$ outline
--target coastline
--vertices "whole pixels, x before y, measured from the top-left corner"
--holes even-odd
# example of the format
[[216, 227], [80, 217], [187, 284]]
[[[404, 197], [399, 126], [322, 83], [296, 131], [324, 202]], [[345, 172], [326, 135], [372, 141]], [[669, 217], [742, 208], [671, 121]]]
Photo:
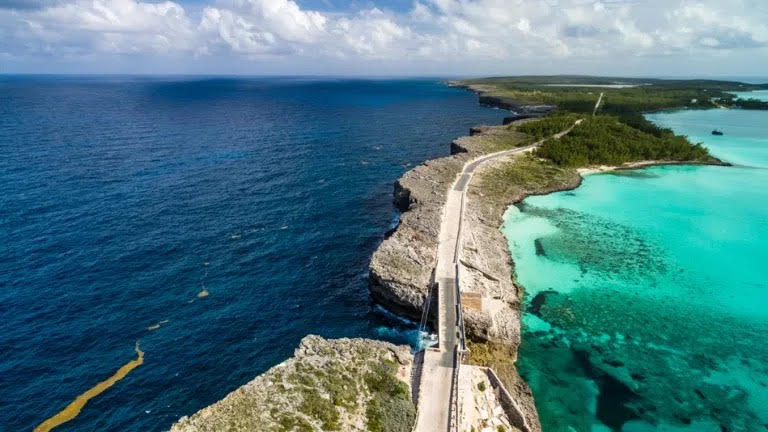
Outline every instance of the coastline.
[[[655, 124], [704, 143], [714, 156], [736, 163], [734, 169], [701, 169], [696, 166], [660, 168], [604, 175], [588, 179], [576, 194], [564, 193], [527, 201], [517, 209], [511, 209], [506, 232], [518, 267], [519, 280], [530, 290], [524, 306], [531, 314], [526, 320], [520, 370], [532, 385], [538, 406], [544, 428], [561, 431], [567, 424], [582, 431], [591, 422], [618, 428], [619, 420], [612, 424], [607, 414], [584, 413], [592, 393], [577, 386], [581, 378], [598, 383], [598, 400], [621, 400], [605, 385], [614, 378], [632, 391], [632, 401], [624, 404], [633, 422], [673, 429], [692, 422], [695, 430], [748, 430], [765, 411], [751, 403], [738, 403], [715, 392], [719, 389], [745, 394], [749, 402], [765, 397], [765, 387], [751, 388], [738, 376], [765, 377], [765, 368], [750, 361], [764, 355], [746, 329], [765, 327], [764, 299], [740, 288], [756, 278], [753, 264], [743, 263], [751, 249], [762, 255], [765, 231], [751, 215], [764, 215], [762, 192], [742, 191], [765, 175], [765, 170], [739, 169], [750, 161], [756, 166], [765, 165], [765, 129], [759, 112], [722, 112], [714, 108], [708, 112], [681, 110], [668, 115], [648, 116]], [[732, 131], [726, 140], [708, 136], [713, 123]], [[693, 377], [721, 373], [715, 388]], [[730, 213], [743, 220], [742, 227], [726, 233]], [[664, 164], [646, 162], [637, 167], [598, 167], [591, 172], [603, 172], [611, 168], [632, 169]], [[715, 339], [700, 343], [709, 334], [729, 334], [729, 341]], [[615, 336], [601, 340], [604, 334], [619, 336], [635, 342], [624, 344]], [[705, 287], [712, 292], [689, 295]], [[557, 314], [566, 307], [570, 315]], [[684, 369], [671, 365], [686, 363]], [[700, 393], [706, 397], [685, 397]]]
[[[515, 278], [515, 265], [505, 237], [499, 228], [503, 223], [503, 216], [508, 208], [533, 195], [544, 195], [578, 188], [586, 175], [615, 170], [631, 170], [663, 165], [732, 165], [717, 159], [701, 162], [647, 160], [628, 163], [617, 166], [600, 166], [562, 171], [564, 176], [559, 182], [542, 185], [518, 185], [492, 197], [484, 191], [484, 177], [516, 161], [521, 156], [512, 156], [488, 163], [477, 171], [478, 180], [470, 184], [465, 222], [469, 232], [461, 249], [462, 299], [467, 297], [462, 306], [468, 338], [475, 343], [486, 343], [503, 347], [507, 351], [493, 361], [501, 363], [502, 380], [520, 406], [527, 425], [535, 432], [541, 429], [531, 390], [517, 372], [515, 365], [521, 338], [521, 311], [524, 289]], [[489, 152], [473, 144], [473, 139], [485, 137], [494, 127], [472, 127], [470, 136], [458, 138], [451, 145], [451, 156], [426, 161], [405, 174], [395, 182], [394, 203], [402, 212], [400, 224], [387, 236], [371, 258], [369, 285], [372, 298], [386, 308], [413, 318], [419, 317], [428, 288], [431, 284], [430, 275], [435, 259], [441, 212], [450, 184], [466, 161]], [[525, 106], [512, 104], [496, 97], [483, 97], [484, 88], [447, 82], [449, 86], [463, 88], [478, 93], [478, 103], [503, 109], [526, 110]], [[395, 256], [410, 264], [394, 273], [387, 267]], [[505, 119], [504, 124], [525, 121], [526, 119]], [[484, 365], [482, 360], [475, 364]]]
[[577, 170], [581, 176], [613, 171], [642, 169], [657, 166], [691, 165], [725, 166], [728, 167], [734, 165], [716, 158], [715, 161], [706, 162], [686, 161], [665, 161], [653, 160], [632, 162], [620, 165], [603, 165], [591, 167], [579, 168]]
[[[505, 236], [499, 231], [506, 208], [530, 195], [539, 195], [578, 187], [582, 180], [575, 170], [562, 170], [566, 175], [550, 185], [521, 185], [491, 199], [484, 194], [482, 184], [485, 174], [506, 163], [524, 156], [516, 155], [487, 163], [476, 172], [477, 180], [470, 183], [465, 218], [465, 231], [460, 256], [460, 271], [462, 275], [462, 307], [468, 338], [477, 343], [488, 343], [504, 352], [499, 359], [503, 364], [494, 364], [504, 384], [520, 407], [527, 426], [533, 431], [541, 430], [531, 391], [514, 367], [521, 338], [521, 304], [524, 291], [514, 278], [514, 267]], [[498, 131], [499, 126], [472, 127], [469, 136], [460, 137], [451, 143], [451, 156], [429, 160], [407, 172], [395, 182], [393, 194], [395, 204], [402, 212], [399, 225], [391, 231], [373, 255], [370, 266], [369, 286], [373, 300], [391, 311], [412, 318], [419, 318], [430, 285], [437, 249], [442, 210], [450, 186], [467, 161], [494, 151], [483, 141]], [[521, 145], [525, 137], [519, 136]], [[431, 313], [430, 320], [437, 318]]]
[[[512, 403], [522, 417], [520, 430], [541, 432], [541, 425], [531, 389], [518, 373], [516, 363], [522, 336], [522, 309], [524, 288], [516, 279], [514, 262], [505, 236], [500, 229], [507, 209], [528, 197], [575, 189], [581, 185], [586, 175], [614, 170], [640, 169], [658, 165], [731, 165], [720, 160], [705, 162], [641, 161], [615, 166], [598, 166], [580, 169], [556, 167], [526, 153], [491, 160], [477, 169], [472, 182], [468, 184], [462, 241], [459, 257], [462, 306], [467, 335], [470, 340], [468, 364], [492, 368], [513, 399]], [[516, 148], [530, 143], [528, 135], [498, 125], [472, 127], [467, 135], [451, 141], [449, 156], [428, 160], [406, 172], [394, 183], [393, 202], [402, 213], [397, 226], [385, 234], [385, 238], [372, 255], [369, 269], [369, 291], [374, 301], [395, 314], [418, 320], [429, 290], [433, 283], [440, 228], [448, 191], [468, 161], [504, 148]], [[232, 392], [229, 396], [189, 417], [180, 418], [173, 430], [204, 430], [208, 425], [226, 421], [233, 408], [245, 405], [255, 407], [254, 394], [280, 381], [272, 376], [283, 367], [282, 363]], [[317, 343], [341, 344], [338, 349], [317, 351], [320, 355], [313, 362], [326, 362], [377, 342], [358, 338], [349, 342], [331, 341]], [[399, 358], [398, 363], [403, 367], [396, 377], [413, 390], [418, 381], [409, 380], [411, 362]], [[365, 425], [366, 419], [342, 411], [342, 424]], [[283, 392], [285, 388], [268, 396], [289, 406], [298, 403]], [[482, 99], [482, 104], [504, 109], [514, 106], [497, 98]], [[534, 171], [538, 176], [532, 180], [510, 180], [509, 171], [527, 174]], [[504, 125], [530, 121], [526, 118], [504, 119]], [[302, 414], [295, 420], [315, 423], [310, 416]], [[294, 357], [301, 359], [305, 350], [302, 342]], [[358, 400], [357, 406], [365, 408], [372, 399]], [[405, 347], [386, 346], [388, 352], [402, 351]], [[436, 307], [430, 307], [430, 320], [435, 320]], [[477, 93], [473, 87], [456, 85]], [[349, 381], [363, 379], [353, 374]], [[333, 392], [333, 386], [320, 392]], [[245, 413], [238, 419], [249, 419]]]

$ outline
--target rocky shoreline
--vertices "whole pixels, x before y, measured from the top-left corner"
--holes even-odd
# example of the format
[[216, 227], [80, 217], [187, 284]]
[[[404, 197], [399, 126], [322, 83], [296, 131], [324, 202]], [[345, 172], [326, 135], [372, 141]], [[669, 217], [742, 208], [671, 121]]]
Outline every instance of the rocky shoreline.
[[[538, 416], [530, 389], [518, 374], [514, 365], [521, 340], [521, 309], [523, 290], [514, 277], [514, 266], [506, 239], [500, 230], [506, 209], [532, 195], [541, 195], [578, 188], [586, 174], [611, 170], [638, 169], [658, 165], [695, 164], [697, 162], [643, 161], [614, 166], [578, 170], [555, 167], [542, 163], [530, 155], [519, 155], [489, 162], [479, 169], [469, 186], [460, 259], [461, 288], [467, 337], [473, 342], [495, 346], [496, 358], [489, 363], [501, 364], [501, 378], [522, 410], [528, 426], [534, 431], [540, 430]], [[430, 160], [405, 173], [394, 185], [394, 203], [402, 212], [400, 222], [394, 231], [390, 232], [373, 255], [370, 265], [369, 287], [373, 300], [394, 312], [415, 319], [419, 319], [431, 282], [432, 271], [435, 265], [443, 206], [449, 189], [467, 161], [498, 150], [486, 144], [501, 130], [509, 130], [496, 126], [480, 126], [470, 129], [470, 136], [460, 137], [451, 144], [451, 156]], [[526, 114], [526, 118], [508, 118], [503, 124], [513, 126], [538, 115], [540, 106], [530, 107], [482, 94], [491, 89], [448, 82], [447, 84], [479, 93], [479, 103]], [[703, 164], [730, 165], [718, 160]], [[527, 173], [542, 174], [531, 178]], [[525, 136], [519, 136], [520, 143], [524, 142]]]
[[[387, 430], [409, 431], [415, 418], [415, 407], [410, 399], [413, 360], [409, 348], [367, 339], [325, 340], [316, 336], [306, 336], [292, 357], [237, 389], [220, 401], [178, 421], [170, 431], [181, 432], [224, 430], [317, 430], [369, 430], [372, 423], [387, 424]], [[531, 390], [518, 373], [515, 365], [521, 338], [521, 308], [524, 292], [515, 279], [514, 266], [506, 239], [500, 230], [505, 210], [528, 197], [578, 188], [586, 174], [612, 170], [644, 168], [655, 165], [691, 164], [696, 162], [642, 161], [616, 166], [604, 166], [580, 169], [562, 168], [524, 153], [490, 161], [478, 168], [468, 188], [459, 265], [463, 312], [470, 349], [469, 364], [493, 367], [523, 418], [524, 430], [540, 432], [541, 428]], [[369, 287], [372, 299], [396, 314], [418, 320], [433, 280], [443, 209], [449, 189], [467, 162], [482, 155], [530, 144], [530, 137], [515, 130], [515, 126], [551, 111], [537, 111], [540, 107], [527, 108], [495, 97], [483, 97], [484, 87], [447, 83], [479, 93], [479, 103], [522, 113], [504, 120], [504, 125], [472, 127], [469, 134], [451, 142], [450, 156], [429, 160], [405, 173], [394, 185], [394, 204], [402, 212], [398, 226], [389, 232], [372, 256], [369, 268]], [[389, 388], [406, 388], [408, 393], [379, 394], [374, 391], [380, 379], [390, 382]], [[704, 164], [731, 165], [718, 160]], [[343, 384], [333, 376], [343, 376]]]
[[386, 425], [388, 431], [409, 432], [415, 419], [416, 411], [411, 399], [410, 385], [413, 361], [410, 348], [370, 339], [343, 339], [327, 340], [311, 334], [302, 340], [293, 357], [275, 366], [229, 394], [221, 400], [189, 416], [182, 417], [171, 428], [170, 432], [271, 431], [363, 431], [376, 430], [375, 425]]
[[[513, 184], [496, 194], [488, 194], [484, 185], [496, 172], [518, 164], [537, 164], [533, 157], [522, 155], [491, 162], [479, 169], [469, 187], [460, 260], [461, 285], [467, 338], [478, 343], [489, 343], [506, 348], [507, 363], [514, 365], [521, 338], [521, 304], [524, 290], [515, 282], [514, 269], [506, 239], [499, 229], [508, 206], [521, 201], [527, 196], [577, 188], [583, 178], [574, 170], [557, 169], [558, 173], [549, 179]], [[410, 170], [397, 180], [394, 187], [394, 203], [403, 212], [398, 226], [383, 241], [371, 258], [369, 283], [372, 299], [394, 312], [415, 319], [421, 316], [435, 266], [442, 213], [448, 190], [467, 161], [500, 150], [489, 144], [500, 133], [510, 134], [510, 129], [498, 126], [472, 127], [471, 135], [459, 138], [451, 144], [451, 156], [430, 160]], [[541, 430], [530, 390], [513, 367], [501, 374], [505, 384], [522, 409], [527, 425], [534, 431]], [[514, 137], [519, 145], [526, 143], [527, 136], [520, 134]], [[488, 99], [485, 103], [496, 103], [497, 99]], [[507, 109], [508, 104], [494, 106]], [[527, 120], [514, 120], [513, 124]]]
[[511, 115], [503, 119], [503, 126], [515, 121], [533, 118], [538, 118], [544, 116], [557, 110], [557, 106], [542, 104], [526, 104], [516, 101], [487, 94], [497, 89], [493, 85], [469, 84], [458, 81], [447, 81], [446, 86], [465, 89], [478, 95], [478, 103], [481, 105], [510, 111]]
[[451, 156], [444, 157], [427, 161], [405, 173], [394, 185], [394, 203], [402, 213], [397, 227], [389, 233], [373, 255], [370, 266], [369, 286], [373, 300], [394, 312], [412, 319], [420, 318], [437, 257], [437, 250], [443, 206], [446, 199], [446, 193], [466, 162], [481, 155], [508, 148], [512, 148], [523, 143], [527, 136], [500, 126], [478, 126], [471, 129], [470, 135], [456, 139], [451, 144]]

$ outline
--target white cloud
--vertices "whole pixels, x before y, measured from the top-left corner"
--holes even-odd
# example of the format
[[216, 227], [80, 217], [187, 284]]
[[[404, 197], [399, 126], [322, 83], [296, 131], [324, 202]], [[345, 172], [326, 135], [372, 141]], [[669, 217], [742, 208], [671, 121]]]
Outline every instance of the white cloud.
[[395, 12], [379, 7], [330, 13], [302, 8], [294, 0], [215, 0], [194, 9], [171, 1], [109, 0], [56, 0], [51, 3], [35, 0], [14, 0], [0, 7], [0, 53], [5, 58], [65, 57], [76, 60], [78, 56], [96, 58], [100, 55], [171, 56], [192, 61], [213, 55], [219, 58], [246, 59], [251, 62], [280, 61], [317, 65], [318, 73], [325, 61], [367, 62], [384, 60], [394, 65], [424, 62], [451, 65], [461, 59], [467, 62], [560, 62], [577, 61], [612, 62], [616, 58], [657, 58], [661, 56], [700, 56], [709, 52], [734, 53], [758, 50], [765, 55], [768, 44], [768, 8], [759, 0], [698, 0], [597, 1], [587, 0], [417, 0], [408, 12]]
[[[114, 54], [137, 53], [151, 54], [172, 52], [189, 48], [191, 42], [195, 35], [184, 9], [179, 4], [168, 1], [160, 3], [147, 3], [130, 0], [92, 0], [64, 3], [45, 8], [0, 13], [0, 22], [7, 23], [12, 39], [5, 42], [6, 49], [17, 49], [22, 55], [26, 52], [45, 52], [55, 56], [58, 50], [66, 54], [92, 55], [99, 52]], [[18, 46], [9, 46], [15, 40]]]
[[409, 46], [419, 38], [412, 33], [409, 28], [398, 25], [393, 17], [389, 16], [379, 9], [364, 10], [354, 17], [342, 17], [335, 21], [326, 42], [326, 46], [333, 46], [336, 53], [345, 57], [352, 53], [372, 58], [389, 58], [399, 55], [409, 55]]

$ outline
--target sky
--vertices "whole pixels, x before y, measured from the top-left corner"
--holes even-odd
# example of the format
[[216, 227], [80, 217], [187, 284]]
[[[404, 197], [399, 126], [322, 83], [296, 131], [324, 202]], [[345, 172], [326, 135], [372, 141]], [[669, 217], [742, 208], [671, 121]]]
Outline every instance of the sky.
[[338, 0], [0, 0], [0, 73], [73, 73], [282, 75], [471, 76], [527, 74], [574, 74], [643, 76], [768, 76], [768, 0]]

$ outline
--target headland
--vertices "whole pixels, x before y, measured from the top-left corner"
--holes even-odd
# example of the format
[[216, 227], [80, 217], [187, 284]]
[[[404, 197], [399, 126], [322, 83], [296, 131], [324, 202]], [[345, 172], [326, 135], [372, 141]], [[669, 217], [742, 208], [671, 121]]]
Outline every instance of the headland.
[[[578, 188], [583, 173], [609, 169], [631, 169], [660, 164], [728, 164], [711, 156], [704, 147], [656, 126], [644, 119], [643, 112], [675, 108], [703, 109], [718, 106], [738, 106], [738, 100], [728, 97], [728, 91], [751, 89], [740, 83], [720, 82], [641, 80], [583, 77], [520, 77], [448, 82], [451, 86], [464, 87], [479, 94], [479, 102], [513, 112], [503, 125], [473, 127], [469, 135], [452, 141], [449, 156], [427, 161], [404, 174], [394, 185], [394, 203], [402, 213], [398, 226], [385, 237], [371, 259], [369, 285], [372, 299], [396, 314], [418, 321], [426, 312], [426, 320], [437, 328], [439, 300], [429, 294], [434, 288], [441, 229], [448, 194], [467, 164], [482, 156], [538, 144], [535, 148], [492, 159], [477, 168], [466, 187], [466, 202], [462, 210], [463, 226], [457, 249], [457, 303], [467, 340], [466, 349], [454, 364], [455, 378], [451, 428], [473, 424], [472, 410], [480, 410], [474, 388], [486, 382], [493, 386], [491, 398], [504, 413], [497, 421], [511, 430], [541, 431], [531, 391], [518, 374], [515, 362], [521, 339], [521, 305], [525, 289], [517, 282], [506, 239], [499, 229], [505, 209], [528, 196]], [[327, 376], [324, 365], [334, 364], [336, 356], [381, 357], [367, 346], [392, 353], [383, 355], [398, 366], [389, 371], [408, 389], [409, 399], [395, 391], [397, 403], [378, 403], [370, 388], [361, 390], [368, 379], [368, 366], [346, 368], [346, 379], [358, 396], [349, 412], [344, 400], [337, 401], [334, 388], [309, 379], [302, 389], [321, 388], [318, 400], [335, 402], [320, 410], [311, 409], [306, 401], [316, 399], [293, 391], [292, 383], [268, 378], [284, 366], [277, 366], [218, 403], [175, 425], [173, 431], [208, 430], [231, 415], [233, 406], [250, 406], [228, 430], [243, 430], [258, 412], [260, 421], [275, 424], [275, 430], [293, 430], [300, 425], [308, 430], [410, 430], [418, 412], [424, 355], [406, 356], [407, 349], [364, 340], [322, 342], [337, 346], [310, 361], [319, 376]], [[301, 369], [307, 355], [304, 341], [289, 365]], [[284, 401], [268, 408], [251, 409], [255, 399]], [[305, 408], [301, 415], [282, 422], [283, 412], [293, 412], [297, 406]], [[253, 393], [254, 388], [269, 388], [275, 395]], [[459, 378], [458, 364], [467, 365]], [[556, 134], [568, 129], [570, 133], [556, 138]], [[326, 420], [326, 412], [337, 413]], [[375, 415], [380, 409], [388, 415]]]

